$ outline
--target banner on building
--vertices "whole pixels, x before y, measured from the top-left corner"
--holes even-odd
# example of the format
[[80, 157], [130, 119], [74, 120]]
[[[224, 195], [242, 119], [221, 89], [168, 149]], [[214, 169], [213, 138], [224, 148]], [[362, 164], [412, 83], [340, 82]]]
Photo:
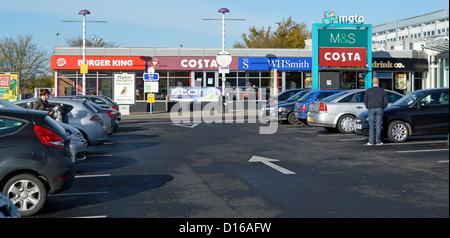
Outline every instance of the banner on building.
[[221, 96], [221, 89], [212, 87], [170, 87], [169, 99], [170, 101], [187, 102], [215, 102], [219, 101], [219, 97]]

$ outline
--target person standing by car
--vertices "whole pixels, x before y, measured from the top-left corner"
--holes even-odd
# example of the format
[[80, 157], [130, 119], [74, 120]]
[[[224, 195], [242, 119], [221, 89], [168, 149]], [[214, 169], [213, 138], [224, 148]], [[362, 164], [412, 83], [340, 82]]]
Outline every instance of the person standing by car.
[[48, 100], [50, 96], [51, 92], [47, 89], [41, 89], [40, 92], [39, 96], [40, 96], [33, 104], [33, 105], [32, 109], [36, 110], [47, 111], [49, 116], [52, 117], [54, 113], [54, 111], [50, 111]]
[[382, 145], [383, 143], [381, 140], [381, 129], [383, 118], [383, 112], [384, 108], [386, 108], [388, 104], [388, 100], [387, 95], [384, 89], [379, 87], [379, 78], [373, 78], [372, 83], [373, 87], [367, 90], [365, 94], [364, 103], [368, 110], [369, 124], [369, 141], [366, 145], [373, 145], [375, 141], [377, 145]]

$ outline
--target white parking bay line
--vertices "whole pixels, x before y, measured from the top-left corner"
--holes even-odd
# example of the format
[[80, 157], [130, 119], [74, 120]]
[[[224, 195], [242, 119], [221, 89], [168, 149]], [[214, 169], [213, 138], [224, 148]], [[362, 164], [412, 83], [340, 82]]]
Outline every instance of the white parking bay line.
[[98, 215], [94, 216], [86, 216], [72, 217], [68, 217], [71, 218], [107, 218], [107, 216], [105, 215]]
[[432, 152], [443, 151], [447, 151], [450, 149], [428, 149], [426, 150], [415, 150], [401, 151], [397, 151], [397, 153], [411, 153], [426, 152]]
[[66, 196], [83, 195], [89, 195], [106, 194], [110, 192], [108, 191], [101, 191], [97, 192], [89, 192], [73, 193], [63, 193], [50, 195], [48, 195], [53, 197], [62, 196]]
[[92, 174], [88, 175], [75, 175], [75, 178], [81, 178], [96, 177], [107, 177], [111, 175], [109, 174]]

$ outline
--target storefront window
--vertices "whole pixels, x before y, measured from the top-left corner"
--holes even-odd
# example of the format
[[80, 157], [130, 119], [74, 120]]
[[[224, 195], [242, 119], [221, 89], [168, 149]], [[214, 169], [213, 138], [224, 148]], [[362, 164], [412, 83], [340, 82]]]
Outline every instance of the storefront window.
[[364, 89], [365, 87], [365, 73], [359, 72], [357, 73], [358, 83], [358, 89]]
[[312, 88], [312, 73], [310, 72], [305, 72], [304, 82], [303, 83], [304, 87], [302, 88]]
[[394, 84], [394, 90], [402, 94], [406, 95], [409, 90], [408, 91], [409, 85], [408, 74], [406, 73], [395, 73]]
[[286, 72], [286, 85], [285, 85], [287, 90], [290, 89], [291, 89], [301, 88], [301, 72]]
[[356, 87], [356, 72], [344, 72], [342, 73], [341, 82], [341, 88], [343, 89], [347, 89], [347, 90], [351, 89], [355, 89]]

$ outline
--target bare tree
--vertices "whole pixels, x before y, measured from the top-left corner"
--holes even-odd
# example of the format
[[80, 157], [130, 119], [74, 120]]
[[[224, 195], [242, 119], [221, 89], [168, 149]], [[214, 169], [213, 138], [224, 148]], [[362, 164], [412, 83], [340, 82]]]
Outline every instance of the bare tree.
[[[98, 37], [99, 36], [94, 35], [94, 37], [86, 37], [86, 47], [114, 47], [116, 46], [115, 43], [106, 41], [102, 38]], [[82, 36], [79, 35], [72, 38], [66, 40], [66, 44], [70, 47], [82, 47], [83, 41], [83, 40]]]
[[50, 72], [49, 56], [47, 52], [42, 50], [39, 50], [36, 44], [32, 43], [32, 37], [29, 35], [25, 36], [18, 36], [17, 38], [7, 37], [0, 39], [0, 72], [19, 72], [20, 89], [20, 93], [26, 93], [33, 85], [32, 81], [47, 76]]

